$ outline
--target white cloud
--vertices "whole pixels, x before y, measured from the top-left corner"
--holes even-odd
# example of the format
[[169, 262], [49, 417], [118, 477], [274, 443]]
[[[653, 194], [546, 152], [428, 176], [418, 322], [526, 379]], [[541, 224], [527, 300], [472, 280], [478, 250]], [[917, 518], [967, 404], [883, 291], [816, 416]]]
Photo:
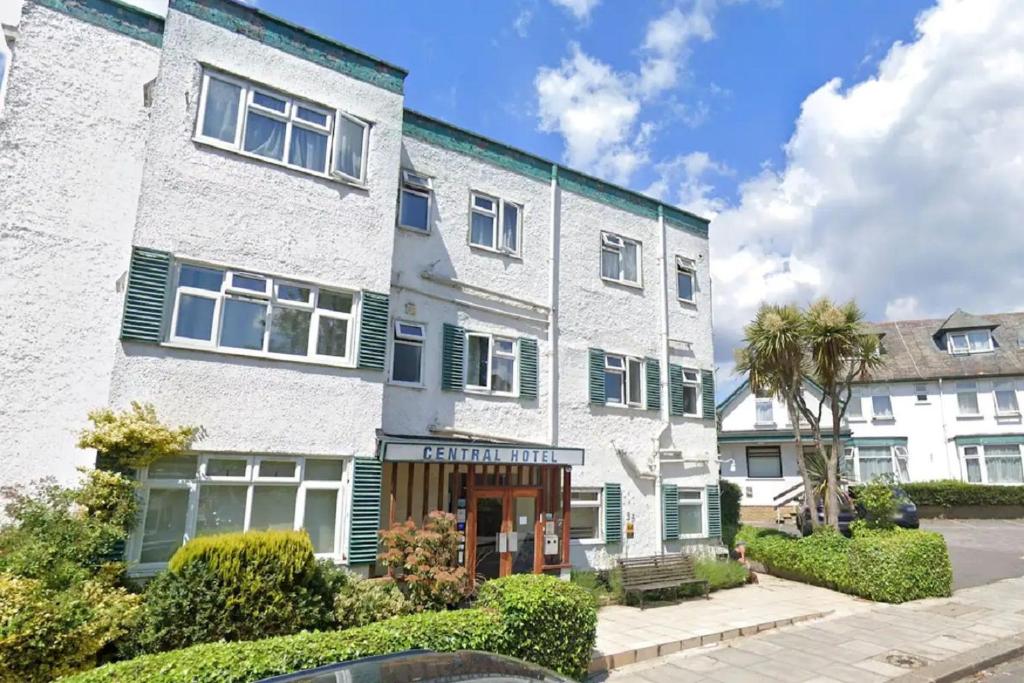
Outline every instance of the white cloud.
[[709, 41], [714, 37], [712, 22], [717, 6], [716, 0], [694, 0], [685, 11], [676, 6], [649, 24], [643, 48], [649, 54], [640, 68], [640, 90], [647, 97], [675, 86], [678, 80], [679, 71], [686, 56], [689, 44], [694, 40]]
[[528, 8], [522, 8], [513, 21], [513, 29], [520, 38], [524, 38], [528, 36], [528, 31], [530, 23], [532, 22], [533, 14], [532, 10]]
[[722, 211], [711, 226], [715, 291], [716, 346], [719, 358], [729, 358], [759, 301], [803, 300], [822, 293], [841, 299], [855, 297], [873, 319], [946, 315], [958, 306], [978, 313], [1022, 308], [1024, 240], [1019, 217], [1024, 214], [1024, 58], [1024, 5], [1017, 0], [941, 0], [936, 7], [918, 16], [916, 40], [892, 45], [872, 76], [845, 89], [839, 79], [830, 80], [804, 100], [794, 133], [785, 147], [786, 165], [779, 173], [768, 169], [741, 185], [738, 205]]
[[586, 21], [589, 17], [593, 9], [599, 4], [600, 0], [551, 0], [553, 4], [569, 11], [579, 21]]
[[705, 151], [695, 151], [655, 165], [655, 170], [658, 174], [658, 179], [649, 187], [644, 192], [703, 216], [712, 218], [726, 207], [726, 201], [715, 195], [715, 187], [708, 182], [709, 176], [731, 176], [734, 172], [727, 165], [713, 160]]

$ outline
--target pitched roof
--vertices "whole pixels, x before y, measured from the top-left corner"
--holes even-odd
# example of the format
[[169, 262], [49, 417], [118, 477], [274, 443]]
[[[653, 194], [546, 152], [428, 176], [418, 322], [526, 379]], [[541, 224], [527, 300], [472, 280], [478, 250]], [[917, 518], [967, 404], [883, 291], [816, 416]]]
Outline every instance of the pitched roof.
[[[884, 334], [883, 343], [885, 364], [871, 373], [871, 382], [904, 381], [943, 378], [972, 378], [988, 376], [1024, 375], [1024, 313], [999, 313], [978, 317], [959, 310], [945, 320], [938, 319], [899, 321], [871, 324], [875, 332]], [[949, 330], [991, 328], [995, 347], [992, 352], [954, 355], [948, 353], [942, 333]]]

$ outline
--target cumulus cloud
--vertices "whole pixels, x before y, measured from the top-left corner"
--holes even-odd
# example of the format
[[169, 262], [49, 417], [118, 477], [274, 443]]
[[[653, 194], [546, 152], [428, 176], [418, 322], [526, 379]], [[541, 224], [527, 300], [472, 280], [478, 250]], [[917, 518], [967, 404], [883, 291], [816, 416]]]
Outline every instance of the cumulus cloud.
[[725, 164], [712, 159], [707, 152], [695, 151], [655, 165], [658, 178], [644, 192], [665, 201], [677, 204], [683, 208], [711, 219], [726, 207], [725, 201], [720, 197], [715, 195], [715, 188], [708, 180], [715, 176], [732, 176], [735, 172]]
[[520, 38], [524, 38], [528, 36], [529, 26], [533, 17], [533, 12], [528, 8], [522, 8], [513, 21], [513, 29]]
[[567, 10], [579, 21], [586, 21], [589, 17], [593, 9], [599, 4], [600, 0], [551, 0], [553, 4]]

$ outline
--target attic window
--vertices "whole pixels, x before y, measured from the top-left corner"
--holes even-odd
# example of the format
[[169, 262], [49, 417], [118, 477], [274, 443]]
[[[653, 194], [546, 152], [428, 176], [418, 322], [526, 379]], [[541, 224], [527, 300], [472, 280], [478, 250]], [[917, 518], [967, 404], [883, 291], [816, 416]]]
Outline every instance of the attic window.
[[991, 330], [983, 329], [958, 332], [951, 332], [946, 334], [947, 348], [950, 354], [958, 355], [988, 352], [994, 349]]

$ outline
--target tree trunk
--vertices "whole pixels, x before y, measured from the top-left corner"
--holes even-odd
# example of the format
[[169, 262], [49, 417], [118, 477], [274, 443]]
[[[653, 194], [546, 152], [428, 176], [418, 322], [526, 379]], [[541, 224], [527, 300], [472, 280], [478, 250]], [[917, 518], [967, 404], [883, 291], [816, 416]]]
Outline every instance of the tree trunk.
[[838, 470], [838, 458], [841, 451], [841, 416], [839, 408], [838, 391], [833, 391], [830, 396], [832, 423], [832, 447], [826, 458], [827, 467], [826, 480], [826, 496], [825, 507], [827, 523], [838, 531], [839, 527], [839, 521]]
[[813, 483], [807, 468], [803, 450], [800, 423], [800, 417], [794, 402], [787, 400], [787, 407], [794, 432], [794, 440], [796, 451], [796, 460], [803, 483], [804, 489], [804, 502], [809, 507], [810, 513], [809, 519], [812, 530], [818, 526], [816, 506], [816, 498]]

